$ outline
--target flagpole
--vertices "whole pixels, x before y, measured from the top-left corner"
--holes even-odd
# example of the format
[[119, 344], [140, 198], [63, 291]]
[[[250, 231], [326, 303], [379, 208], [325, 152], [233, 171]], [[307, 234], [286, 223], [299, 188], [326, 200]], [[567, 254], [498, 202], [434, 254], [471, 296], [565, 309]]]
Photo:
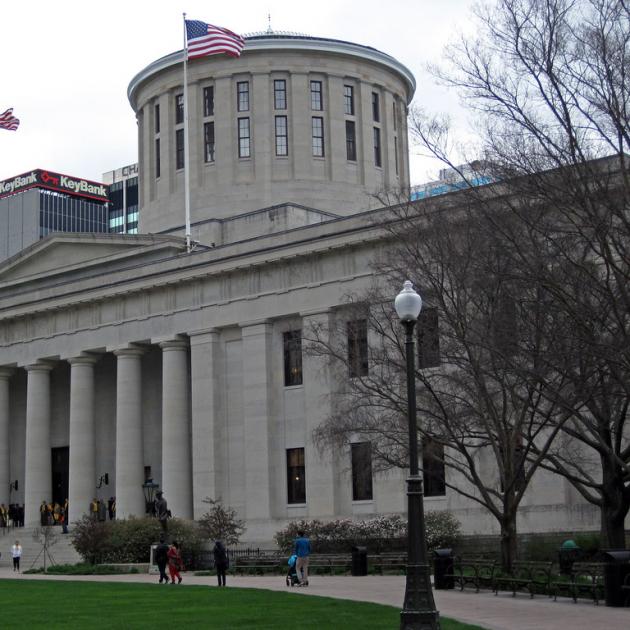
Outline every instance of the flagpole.
[[189, 139], [188, 106], [187, 66], [188, 51], [186, 25], [186, 14], [184, 11], [183, 15], [184, 37], [184, 90], [183, 94], [184, 102], [184, 142], [185, 158], [184, 162], [185, 196], [185, 217], [186, 245], [187, 253], [190, 253], [191, 249], [190, 207], [190, 158]]

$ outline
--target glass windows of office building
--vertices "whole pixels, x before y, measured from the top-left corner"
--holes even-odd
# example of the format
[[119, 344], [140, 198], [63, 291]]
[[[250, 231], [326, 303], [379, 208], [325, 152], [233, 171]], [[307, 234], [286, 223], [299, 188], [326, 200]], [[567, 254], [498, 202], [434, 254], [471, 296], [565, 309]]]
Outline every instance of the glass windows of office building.
[[104, 233], [108, 231], [108, 210], [106, 204], [91, 201], [49, 191], [40, 190], [40, 239], [52, 232], [75, 232]]
[[138, 177], [133, 177], [111, 184], [109, 190], [110, 206], [108, 220], [108, 232], [117, 233], [138, 234]]

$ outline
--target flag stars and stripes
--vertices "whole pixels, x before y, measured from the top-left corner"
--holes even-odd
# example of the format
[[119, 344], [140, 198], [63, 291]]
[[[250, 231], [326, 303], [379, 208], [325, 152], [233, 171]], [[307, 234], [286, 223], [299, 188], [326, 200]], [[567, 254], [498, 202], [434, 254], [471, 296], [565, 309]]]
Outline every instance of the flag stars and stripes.
[[195, 20], [185, 20], [188, 55], [188, 59], [192, 59], [211, 55], [224, 53], [232, 56], [239, 57], [245, 43], [244, 39], [240, 36], [227, 29]]

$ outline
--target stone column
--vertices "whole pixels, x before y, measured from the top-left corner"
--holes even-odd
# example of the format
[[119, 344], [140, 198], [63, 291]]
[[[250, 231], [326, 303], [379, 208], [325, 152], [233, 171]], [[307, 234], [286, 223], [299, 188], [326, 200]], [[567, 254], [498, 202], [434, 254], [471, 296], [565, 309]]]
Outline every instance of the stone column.
[[213, 330], [190, 333], [191, 361], [192, 438], [192, 478], [194, 519], [199, 519], [210, 507], [202, 501], [207, 497], [218, 498], [218, 471], [216, 449], [219, 439], [218, 415], [219, 395], [219, 333]]
[[138, 348], [128, 348], [113, 352], [117, 358], [116, 423], [116, 512], [117, 518], [126, 518], [132, 515], [142, 517], [145, 513], [145, 501], [142, 485], [144, 481], [144, 462], [142, 432], [142, 416], [141, 412], [142, 396], [141, 361], [142, 350]]
[[169, 508], [174, 516], [188, 519], [192, 518], [191, 439], [188, 376], [188, 357], [187, 352], [188, 344], [182, 340], [161, 342], [163, 372], [162, 387], [162, 486]]
[[[306, 494], [309, 514], [318, 517], [334, 516], [336, 512], [336, 487], [339, 475], [334, 459], [329, 450], [320, 454], [312, 439], [312, 432], [331, 414], [331, 381], [328, 368], [325, 363], [326, 358], [311, 356], [303, 354], [304, 404], [306, 420], [306, 444], [305, 453], [306, 475]], [[312, 326], [318, 326], [324, 335], [330, 326], [330, 312], [325, 312], [303, 313], [303, 330], [307, 331]]]
[[247, 519], [270, 519], [270, 441], [269, 430], [271, 397], [270, 384], [271, 368], [270, 364], [271, 324], [265, 322], [248, 325], [242, 328], [243, 383], [243, 398], [245, 457], [245, 481], [246, 495], [245, 502]]
[[14, 480], [10, 478], [10, 409], [9, 405], [10, 401], [9, 393], [10, 377], [12, 373], [11, 369], [0, 368], [0, 502], [9, 505], [10, 501], [10, 495], [9, 486]]
[[71, 367], [70, 384], [69, 443], [69, 512], [72, 522], [80, 520], [82, 515], [89, 512], [89, 505], [96, 492], [95, 443], [94, 374], [94, 368], [97, 358], [90, 356], [78, 356], [68, 360]]
[[25, 461], [25, 525], [34, 526], [40, 524], [39, 506], [43, 500], [52, 501], [52, 469], [50, 435], [50, 372], [53, 365], [43, 362], [26, 366], [27, 378]]

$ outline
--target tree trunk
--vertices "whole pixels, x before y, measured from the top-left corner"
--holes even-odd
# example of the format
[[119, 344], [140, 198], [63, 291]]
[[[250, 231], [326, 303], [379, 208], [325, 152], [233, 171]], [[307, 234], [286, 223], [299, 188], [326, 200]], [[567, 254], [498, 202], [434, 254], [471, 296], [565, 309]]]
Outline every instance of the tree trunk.
[[502, 570], [506, 572], [511, 571], [513, 561], [517, 558], [517, 541], [516, 514], [510, 516], [506, 516], [504, 520], [501, 521], [501, 556]]
[[623, 472], [618, 465], [612, 465], [607, 458], [602, 458], [602, 492], [603, 504], [601, 508], [601, 547], [612, 549], [625, 549], [625, 519], [628, 513], [630, 505], [623, 477]]

